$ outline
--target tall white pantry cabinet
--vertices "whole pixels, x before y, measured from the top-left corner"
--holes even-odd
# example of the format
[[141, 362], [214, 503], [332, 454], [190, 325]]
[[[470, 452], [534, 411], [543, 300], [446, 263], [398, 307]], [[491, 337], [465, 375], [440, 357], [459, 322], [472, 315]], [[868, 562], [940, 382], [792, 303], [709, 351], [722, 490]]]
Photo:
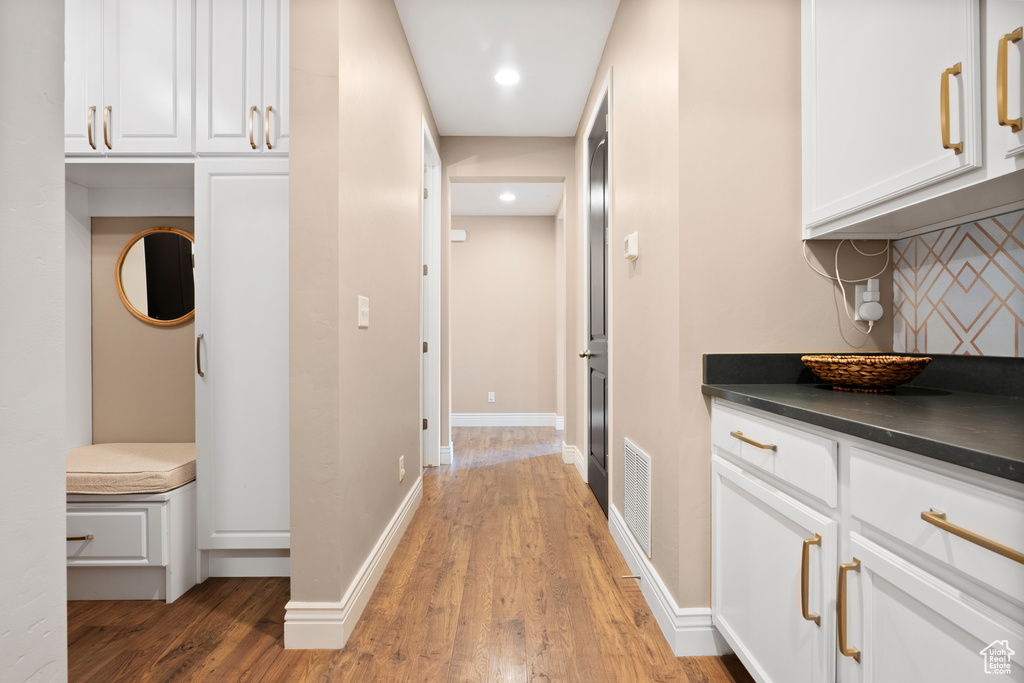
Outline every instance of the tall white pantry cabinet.
[[[133, 183], [145, 197], [158, 197], [171, 168], [189, 164], [194, 170], [196, 313], [195, 364], [197, 468], [196, 494], [199, 577], [288, 575], [289, 571], [288, 274], [288, 0], [66, 0], [65, 151], [79, 178], [94, 172], [101, 180], [125, 161], [132, 162]], [[149, 206], [145, 200], [129, 196], [125, 206]]]

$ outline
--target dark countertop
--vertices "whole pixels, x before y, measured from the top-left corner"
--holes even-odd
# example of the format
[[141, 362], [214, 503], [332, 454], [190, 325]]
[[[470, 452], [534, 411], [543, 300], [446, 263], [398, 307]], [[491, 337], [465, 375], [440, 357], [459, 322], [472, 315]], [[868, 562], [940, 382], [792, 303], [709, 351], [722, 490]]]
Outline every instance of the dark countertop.
[[[738, 356], [706, 356], [704, 394], [955, 464], [1024, 484], [1024, 398], [959, 390], [945, 381], [937, 381], [940, 387], [921, 386], [924, 380], [900, 387], [892, 394], [875, 394], [834, 391], [828, 384], [816, 384], [781, 354], [767, 355], [747, 354], [761, 370], [753, 373], [742, 372], [743, 359]], [[763, 368], [771, 362], [798, 373], [764, 373]], [[1003, 374], [1003, 381], [1018, 389], [1015, 363], [1009, 375]], [[948, 366], [954, 362], [934, 358], [933, 365]], [[727, 359], [728, 373], [721, 371], [723, 357]], [[955, 368], [962, 367], [963, 361], [957, 360]], [[799, 363], [799, 354], [784, 354], [795, 357]], [[1001, 393], [1019, 393], [1002, 389]], [[749, 379], [750, 383], [735, 382]]]

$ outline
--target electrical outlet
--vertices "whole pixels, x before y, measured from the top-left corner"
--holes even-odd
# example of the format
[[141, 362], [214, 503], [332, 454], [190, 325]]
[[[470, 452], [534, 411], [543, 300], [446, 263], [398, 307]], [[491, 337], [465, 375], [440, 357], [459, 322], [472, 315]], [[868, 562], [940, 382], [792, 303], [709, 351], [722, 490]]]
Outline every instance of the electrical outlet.
[[399, 457], [399, 484], [403, 483], [406, 471], [404, 465], [404, 455]]
[[490, 403], [494, 403], [495, 401], [495, 392], [488, 392], [488, 402]]

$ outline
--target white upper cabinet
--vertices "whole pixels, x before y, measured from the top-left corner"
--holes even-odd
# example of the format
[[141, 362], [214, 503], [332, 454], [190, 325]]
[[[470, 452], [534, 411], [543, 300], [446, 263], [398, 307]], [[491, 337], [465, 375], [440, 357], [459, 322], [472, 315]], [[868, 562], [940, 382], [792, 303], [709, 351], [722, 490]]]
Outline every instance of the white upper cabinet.
[[197, 4], [196, 99], [197, 152], [201, 153], [224, 154], [287, 154], [288, 147], [288, 0], [199, 0]]
[[978, 0], [871, 0], [853, 3], [843, 0], [803, 0], [803, 209], [805, 237], [816, 236], [815, 229], [823, 226], [842, 227], [860, 219], [854, 214], [976, 168], [982, 165], [980, 32]]
[[192, 153], [192, 4], [190, 0], [66, 0], [65, 118], [66, 154], [112, 155], [187, 154]]
[[993, 125], [990, 148], [986, 150], [990, 155], [989, 162], [1011, 170], [1024, 167], [1024, 0], [988, 0], [983, 6], [985, 44], [984, 49], [985, 87], [995, 93], [988, 105], [988, 119]]

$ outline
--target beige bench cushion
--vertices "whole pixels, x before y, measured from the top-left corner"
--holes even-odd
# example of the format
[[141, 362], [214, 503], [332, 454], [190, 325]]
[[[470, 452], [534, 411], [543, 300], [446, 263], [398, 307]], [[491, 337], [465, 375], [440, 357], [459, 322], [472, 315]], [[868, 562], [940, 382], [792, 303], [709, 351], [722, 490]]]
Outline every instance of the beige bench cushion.
[[72, 450], [67, 460], [67, 493], [104, 494], [157, 493], [172, 490], [195, 479], [196, 447], [194, 443], [112, 443], [79, 447]]

